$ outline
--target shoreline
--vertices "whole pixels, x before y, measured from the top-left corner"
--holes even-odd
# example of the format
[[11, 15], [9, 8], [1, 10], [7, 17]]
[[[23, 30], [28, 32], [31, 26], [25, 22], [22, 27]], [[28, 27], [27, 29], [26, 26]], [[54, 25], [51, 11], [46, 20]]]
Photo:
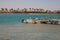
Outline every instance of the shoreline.
[[60, 14], [60, 13], [34, 13], [28, 12], [30, 13], [26, 12], [28, 13], [22, 12], [18, 13], [17, 11], [17, 13], [11, 12], [6, 12], [8, 13], [4, 12], [5, 13], [0, 12], [0, 14]]

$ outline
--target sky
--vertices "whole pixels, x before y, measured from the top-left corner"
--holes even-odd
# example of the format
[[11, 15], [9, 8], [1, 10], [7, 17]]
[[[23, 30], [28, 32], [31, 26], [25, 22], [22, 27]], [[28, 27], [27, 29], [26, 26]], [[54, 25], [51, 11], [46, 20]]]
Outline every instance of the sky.
[[60, 10], [60, 0], [0, 0], [0, 8], [16, 8], [14, 9], [19, 8], [39, 8], [52, 10]]

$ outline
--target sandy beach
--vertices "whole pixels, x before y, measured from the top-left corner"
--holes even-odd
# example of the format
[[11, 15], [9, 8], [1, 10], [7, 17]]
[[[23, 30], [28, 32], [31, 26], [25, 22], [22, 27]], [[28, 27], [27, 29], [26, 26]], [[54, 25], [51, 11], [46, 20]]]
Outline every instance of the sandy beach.
[[25, 24], [21, 26], [13, 26], [9, 27], [11, 26], [6, 26], [0, 27], [0, 40], [3, 40], [1, 39], [6, 40], [60, 40], [60, 25], [56, 25], [46, 24]]

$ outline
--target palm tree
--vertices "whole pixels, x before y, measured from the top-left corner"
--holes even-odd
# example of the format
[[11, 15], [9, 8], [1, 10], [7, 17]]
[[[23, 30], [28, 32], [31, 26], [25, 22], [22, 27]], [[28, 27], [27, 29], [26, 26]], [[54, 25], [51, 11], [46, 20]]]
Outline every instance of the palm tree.
[[35, 9], [37, 10], [38, 13], [39, 11], [39, 9]]
[[13, 11], [13, 8], [10, 9]]
[[5, 8], [6, 11], [9, 11], [7, 10], [9, 9]]
[[4, 8], [1, 8], [2, 11], [4, 11]]
[[32, 8], [33, 12], [35, 12], [35, 10], [36, 9]]
[[17, 12], [19, 12], [19, 8], [17, 8]]
[[4, 8], [1, 8], [1, 12], [4, 12]]
[[10, 10], [10, 12], [13, 12], [14, 11], [12, 7]]
[[40, 12], [43, 12], [44, 9], [40, 9]]
[[29, 12], [31, 12], [31, 8], [29, 8]]
[[27, 12], [27, 8], [24, 8], [24, 12]]
[[8, 12], [8, 10], [9, 9], [5, 8], [5, 12]]
[[16, 9], [19, 10], [19, 8]]
[[31, 8], [28, 9], [31, 10]]

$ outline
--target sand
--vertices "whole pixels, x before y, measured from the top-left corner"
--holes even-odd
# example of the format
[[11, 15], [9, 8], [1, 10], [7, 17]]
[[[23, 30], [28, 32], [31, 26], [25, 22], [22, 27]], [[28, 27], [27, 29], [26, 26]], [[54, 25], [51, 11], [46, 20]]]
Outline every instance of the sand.
[[60, 25], [56, 25], [46, 24], [25, 24], [21, 26], [6, 26], [0, 27], [0, 40], [60, 40]]

